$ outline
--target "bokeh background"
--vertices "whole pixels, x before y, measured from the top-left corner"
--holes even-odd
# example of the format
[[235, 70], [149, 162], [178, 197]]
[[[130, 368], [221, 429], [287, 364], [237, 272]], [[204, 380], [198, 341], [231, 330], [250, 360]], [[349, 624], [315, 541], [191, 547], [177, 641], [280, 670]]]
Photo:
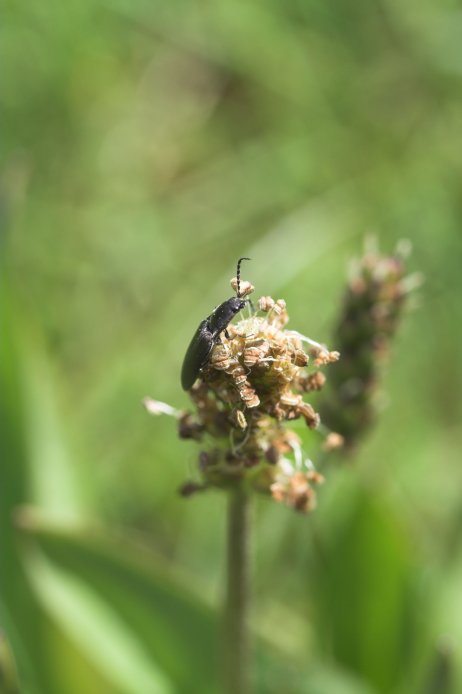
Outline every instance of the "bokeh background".
[[[253, 538], [255, 662], [255, 691], [320, 694], [441, 693], [462, 691], [462, 457], [461, 398], [462, 278], [462, 13], [457, 2], [379, 0], [344, 3], [331, 0], [171, 2], [75, 0], [61, 4], [45, 0], [39, 3], [6, 3], [0, 28], [2, 133], [1, 208], [1, 551], [2, 555], [0, 668], [2, 692], [36, 694], [166, 694], [220, 691], [216, 658], [224, 568], [224, 498], [218, 492], [182, 500], [175, 490], [193, 471], [197, 451], [192, 443], [178, 441], [174, 419], [148, 417], [140, 403], [147, 394], [181, 408], [189, 403], [179, 384], [180, 363], [196, 324], [229, 294], [237, 256], [250, 255], [244, 274], [261, 293], [287, 299], [293, 328], [329, 344], [350, 258], [361, 253], [365, 234], [374, 233], [386, 253], [403, 237], [413, 242], [409, 267], [426, 275], [417, 308], [404, 317], [384, 376], [380, 419], [352, 462], [329, 466], [315, 513], [307, 518], [263, 499], [255, 505]], [[307, 454], [314, 440], [304, 435]]]

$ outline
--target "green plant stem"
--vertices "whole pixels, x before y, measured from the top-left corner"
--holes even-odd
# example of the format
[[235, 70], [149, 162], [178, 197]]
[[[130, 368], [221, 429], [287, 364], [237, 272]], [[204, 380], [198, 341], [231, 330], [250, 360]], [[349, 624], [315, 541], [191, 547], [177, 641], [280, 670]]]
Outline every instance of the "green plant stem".
[[240, 488], [229, 493], [228, 506], [227, 551], [227, 578], [225, 607], [224, 672], [224, 690], [226, 694], [249, 694], [249, 670], [248, 666], [249, 652], [248, 616], [249, 598], [249, 510], [250, 500], [244, 489]]

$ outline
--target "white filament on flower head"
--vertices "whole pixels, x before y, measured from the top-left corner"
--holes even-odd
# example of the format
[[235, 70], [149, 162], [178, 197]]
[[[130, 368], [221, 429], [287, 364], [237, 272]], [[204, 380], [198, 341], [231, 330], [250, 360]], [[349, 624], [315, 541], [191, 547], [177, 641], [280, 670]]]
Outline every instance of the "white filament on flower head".
[[397, 244], [395, 251], [397, 255], [404, 259], [408, 258], [412, 252], [412, 242], [408, 239], [400, 239]]
[[303, 459], [302, 450], [300, 445], [298, 441], [292, 440], [288, 443], [292, 449], [294, 453], [295, 464], [295, 468], [299, 470], [302, 468], [303, 463]]
[[148, 396], [144, 398], [142, 402], [144, 406], [148, 413], [157, 416], [161, 414], [165, 414], [177, 418], [181, 415], [181, 412], [175, 408], [163, 402], [155, 400]]
[[288, 476], [291, 476], [294, 472], [294, 468], [291, 462], [288, 458], [284, 457], [281, 457], [278, 463], [279, 467], [284, 474]]
[[236, 326], [239, 330], [243, 330], [243, 334], [237, 333], [242, 337], [252, 337], [257, 335], [261, 331], [262, 323], [262, 318], [256, 317], [255, 315], [251, 315], [251, 316], [240, 321]]
[[418, 288], [422, 285], [424, 281], [424, 277], [422, 273], [416, 272], [402, 278], [398, 283], [398, 286], [402, 294], [406, 294], [411, 292]]
[[315, 467], [313, 462], [311, 459], [307, 458], [306, 458], [304, 462], [306, 468], [311, 471], [315, 471]]
[[328, 355], [329, 351], [327, 347], [313, 340], [302, 334], [297, 331], [290, 330], [285, 331], [287, 335], [292, 336], [297, 338], [303, 342], [305, 342], [318, 349], [322, 352]]

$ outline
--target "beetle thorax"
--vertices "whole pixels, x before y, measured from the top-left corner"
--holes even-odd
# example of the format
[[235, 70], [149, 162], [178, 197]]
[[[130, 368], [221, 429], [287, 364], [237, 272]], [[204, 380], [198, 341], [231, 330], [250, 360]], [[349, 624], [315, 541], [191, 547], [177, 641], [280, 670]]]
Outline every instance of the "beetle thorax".
[[243, 299], [236, 297], [232, 297], [218, 306], [209, 319], [211, 331], [215, 334], [218, 334], [223, 331], [238, 312], [243, 309], [246, 303]]

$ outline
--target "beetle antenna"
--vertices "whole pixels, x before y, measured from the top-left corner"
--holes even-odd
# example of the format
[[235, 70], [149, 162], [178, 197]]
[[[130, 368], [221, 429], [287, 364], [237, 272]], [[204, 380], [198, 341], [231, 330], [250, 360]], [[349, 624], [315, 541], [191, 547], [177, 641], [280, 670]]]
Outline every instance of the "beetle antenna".
[[240, 266], [242, 261], [245, 260], [251, 260], [250, 258], [246, 257], [242, 257], [238, 260], [237, 265], [237, 271], [236, 275], [237, 279], [237, 296], [239, 299], [241, 295], [240, 292]]

